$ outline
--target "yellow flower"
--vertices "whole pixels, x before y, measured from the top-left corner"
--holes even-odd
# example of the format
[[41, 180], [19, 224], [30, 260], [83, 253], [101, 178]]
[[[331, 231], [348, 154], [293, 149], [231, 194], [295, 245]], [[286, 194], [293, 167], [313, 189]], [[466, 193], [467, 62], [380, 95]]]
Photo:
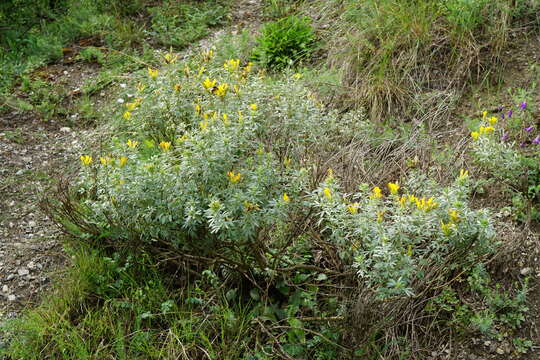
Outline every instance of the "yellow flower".
[[299, 73], [295, 73], [293, 76], [293, 78], [297, 80], [301, 78], [302, 76], [303, 75]]
[[453, 209], [454, 210], [449, 210], [448, 214], [449, 214], [450, 219], [452, 223], [458, 223], [460, 221], [460, 217], [457, 211]]
[[399, 200], [400, 206], [403, 207], [405, 206], [407, 199], [408, 198], [404, 195], [402, 195]]
[[497, 123], [498, 119], [496, 117], [492, 117], [488, 120], [490, 125], [495, 125]]
[[369, 197], [373, 199], [381, 198], [382, 196], [382, 190], [377, 186], [372, 189], [372, 195]]
[[479, 132], [475, 131], [474, 131], [470, 133], [471, 137], [475, 140], [477, 140], [479, 138], [480, 134]]
[[377, 222], [381, 223], [384, 219], [385, 212], [383, 211], [378, 211], [377, 214]]
[[137, 89], [139, 92], [143, 92], [146, 87], [145, 85], [139, 82], [137, 85]]
[[132, 114], [128, 111], [125, 111], [123, 115], [124, 119], [129, 120], [131, 118]]
[[452, 234], [452, 230], [453, 224], [451, 223], [445, 224], [445, 223], [441, 221], [441, 229], [443, 233], [447, 236], [451, 235]]
[[389, 190], [392, 195], [396, 195], [398, 192], [400, 188], [400, 186], [396, 183], [388, 183], [387, 185]]
[[256, 111], [258, 107], [257, 108], [257, 104], [251, 104], [250, 106], [251, 110]]
[[178, 59], [178, 55], [174, 56], [173, 55], [170, 51], [169, 53], [168, 52], [164, 57], [166, 63], [171, 64], [175, 63]]
[[106, 157], [100, 157], [99, 159], [102, 165], [106, 166], [107, 165], [110, 163], [110, 158]]
[[127, 147], [133, 148], [137, 147], [139, 143], [138, 141], [133, 141], [130, 139], [129, 139], [126, 144], [129, 146]]
[[212, 90], [215, 86], [217, 82], [215, 79], [211, 80], [207, 77], [202, 83], [203, 86], [206, 90], [211, 92]]
[[352, 214], [357, 214], [359, 208], [359, 204], [357, 203], [352, 203], [347, 206], [347, 210]]
[[494, 127], [493, 126], [483, 127], [485, 126], [480, 126], [479, 130], [479, 134], [481, 135], [483, 134], [487, 134], [485, 135], [492, 133], [494, 131]]
[[241, 173], [239, 173], [239, 172], [235, 174], [234, 171], [229, 171], [227, 174], [228, 178], [229, 176], [229, 181], [234, 184], [239, 182], [241, 179]]
[[181, 90], [181, 85], [179, 84], [175, 84], [174, 86], [173, 84], [173, 89], [178, 92]]
[[153, 69], [149, 67], [148, 68], [148, 73], [150, 77], [154, 80], [156, 79], [158, 75], [158, 71], [157, 69]]
[[194, 104], [194, 108], [196, 113], [200, 115], [202, 113], [202, 109], [200, 105], [198, 104]]
[[228, 88], [229, 85], [225, 83], [220, 85], [215, 89], [214, 94], [219, 97], [223, 97], [226, 95]]
[[126, 107], [128, 111], [132, 111], [136, 108], [137, 104], [134, 102], [132, 103], [128, 103], [127, 102]]
[[205, 69], [206, 71], [205, 66], [201, 66], [198, 71], [198, 75], [199, 77], [202, 76], [202, 75], [205, 71]]
[[283, 201], [287, 203], [291, 201], [290, 200], [289, 196], [285, 193], [283, 195]]
[[225, 70], [232, 72], [236, 71], [239, 67], [240, 61], [239, 59], [231, 59], [226, 61], [225, 62], [223, 66], [224, 66]]
[[483, 120], [485, 120], [487, 116], [487, 111], [483, 111], [482, 121]]
[[205, 121], [201, 121], [199, 124], [202, 131], [205, 131], [207, 129], [208, 125], [209, 124], [207, 120], [203, 120]]
[[165, 151], [169, 151], [169, 150], [171, 146], [171, 142], [169, 142], [162, 141], [159, 145], [162, 150]]
[[118, 159], [119, 161], [119, 165], [120, 167], [124, 167], [127, 164], [128, 158], [124, 156], [123, 156]]
[[419, 199], [416, 199], [416, 204], [417, 208], [426, 212], [427, 212], [437, 207], [439, 205], [432, 197], [428, 199], [423, 198]]
[[460, 172], [459, 178], [457, 179], [462, 180], [463, 180], [467, 178], [469, 175], [469, 171], [464, 169], [461, 169]]
[[327, 187], [326, 186], [323, 190], [324, 196], [329, 199], [333, 198], [332, 197], [331, 190]]
[[80, 159], [83, 165], [87, 166], [91, 164], [93, 161], [92, 157], [88, 155], [82, 155], [81, 154]]
[[120, 179], [118, 182], [119, 185], [124, 185], [125, 184], [125, 180], [124, 179]]

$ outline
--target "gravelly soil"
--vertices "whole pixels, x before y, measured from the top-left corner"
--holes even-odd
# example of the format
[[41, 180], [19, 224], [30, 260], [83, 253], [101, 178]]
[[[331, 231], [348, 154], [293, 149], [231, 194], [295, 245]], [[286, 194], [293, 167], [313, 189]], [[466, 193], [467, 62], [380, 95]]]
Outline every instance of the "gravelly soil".
[[49, 277], [51, 272], [67, 262], [59, 243], [60, 231], [39, 208], [38, 202], [52, 184], [55, 177], [66, 172], [68, 162], [74, 163], [80, 144], [78, 139], [79, 134], [66, 127], [62, 127], [53, 123], [45, 123], [32, 113], [23, 114], [15, 112], [0, 116], [0, 321], [15, 316], [22, 308], [37, 301], [49, 284]]

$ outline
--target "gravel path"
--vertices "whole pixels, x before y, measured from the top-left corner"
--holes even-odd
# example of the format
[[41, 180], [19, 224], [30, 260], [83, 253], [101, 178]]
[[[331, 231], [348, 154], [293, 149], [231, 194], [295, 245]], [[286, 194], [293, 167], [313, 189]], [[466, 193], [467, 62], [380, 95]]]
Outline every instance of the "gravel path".
[[21, 309], [36, 302], [49, 285], [51, 273], [67, 262], [59, 240], [62, 233], [38, 207], [39, 200], [46, 194], [47, 188], [53, 185], [55, 177], [61, 174], [65, 175], [68, 163], [75, 163], [79, 146], [78, 134], [69, 128], [59, 126], [52, 122], [46, 123], [30, 113], [20, 113], [14, 112], [0, 116], [0, 321], [16, 316]]

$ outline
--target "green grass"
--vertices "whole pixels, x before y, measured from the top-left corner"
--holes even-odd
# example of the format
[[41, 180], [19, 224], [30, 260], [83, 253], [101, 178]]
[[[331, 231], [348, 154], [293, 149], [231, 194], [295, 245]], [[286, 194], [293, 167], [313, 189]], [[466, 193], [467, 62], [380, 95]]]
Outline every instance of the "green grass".
[[23, 317], [11, 323], [1, 331], [11, 339], [9, 349], [0, 350], [11, 359], [157, 359], [173, 359], [183, 356], [190, 358], [204, 358], [205, 354], [211, 358], [228, 359], [240, 359], [241, 354], [249, 352], [248, 344], [253, 340], [253, 334], [249, 332], [249, 319], [253, 318], [247, 305], [229, 305], [225, 295], [218, 289], [202, 292], [201, 287], [209, 287], [208, 283], [202, 280], [189, 287], [175, 287], [161, 275], [157, 268], [148, 265], [148, 259], [143, 256], [133, 257], [107, 257], [93, 250], [79, 249], [73, 252], [73, 265], [62, 276], [53, 293], [43, 305], [26, 313]]
[[[228, 22], [229, 4], [227, 0], [197, 1], [179, 3], [171, 0], [157, 2], [116, 0], [112, 1], [64, 0], [52, 3], [41, 1], [22, 5], [16, 0], [0, 4], [0, 27], [3, 31], [0, 41], [0, 70], [4, 74], [0, 80], [0, 111], [6, 106], [23, 110], [18, 101], [10, 95], [14, 86], [20, 83], [20, 78], [40, 66], [55, 62], [63, 58], [63, 49], [82, 39], [91, 39], [91, 44], [99, 44], [99, 48], [92, 46], [80, 50], [77, 60], [97, 63], [107, 70], [117, 73], [124, 73], [147, 65], [149, 47], [173, 47], [178, 50], [207, 35], [212, 27], [222, 25]], [[59, 115], [54, 113], [58, 108], [59, 101], [38, 101], [35, 109], [47, 118]], [[51, 93], [45, 86], [43, 92]]]
[[500, 71], [504, 52], [510, 45], [509, 35], [511, 30], [528, 31], [538, 31], [540, 3], [535, 0], [512, 1], [508, 0], [489, 1], [485, 0], [466, 1], [462, 0], [430, 1], [401, 0], [365, 1], [361, 2], [349, 0], [343, 1], [332, 0], [323, 2], [305, 3], [303, 13], [316, 15], [314, 24], [326, 41], [326, 65], [341, 70], [344, 86], [348, 90], [344, 102], [352, 106], [363, 105], [369, 109], [373, 119], [380, 119], [387, 115], [411, 116], [412, 104], [421, 101], [418, 95], [435, 91], [459, 92], [470, 85], [491, 78]]

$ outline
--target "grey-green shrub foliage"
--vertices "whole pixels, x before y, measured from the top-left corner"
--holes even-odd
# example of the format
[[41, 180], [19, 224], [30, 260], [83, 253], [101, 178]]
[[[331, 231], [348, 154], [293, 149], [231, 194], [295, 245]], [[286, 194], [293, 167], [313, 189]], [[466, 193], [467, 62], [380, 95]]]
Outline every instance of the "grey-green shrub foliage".
[[[252, 74], [252, 64], [238, 64], [231, 61], [227, 69], [213, 67], [209, 62], [201, 65], [172, 65], [140, 86], [115, 131], [118, 135], [110, 153], [94, 155], [94, 161], [83, 169], [81, 184], [83, 192], [96, 194], [85, 202], [92, 223], [101, 229], [102, 235], [116, 245], [155, 244], [202, 256], [218, 256], [241, 264], [250, 263], [256, 253], [265, 254], [264, 248], [272, 248], [279, 239], [262, 240], [261, 230], [268, 232], [283, 226], [294, 215], [301, 203], [301, 194], [305, 187], [307, 170], [301, 166], [315, 153], [331, 149], [337, 137], [343, 136], [345, 123], [338, 121], [336, 114], [325, 112], [312, 95], [294, 77], [276, 81]], [[259, 266], [265, 266], [264, 256], [257, 255]]]

